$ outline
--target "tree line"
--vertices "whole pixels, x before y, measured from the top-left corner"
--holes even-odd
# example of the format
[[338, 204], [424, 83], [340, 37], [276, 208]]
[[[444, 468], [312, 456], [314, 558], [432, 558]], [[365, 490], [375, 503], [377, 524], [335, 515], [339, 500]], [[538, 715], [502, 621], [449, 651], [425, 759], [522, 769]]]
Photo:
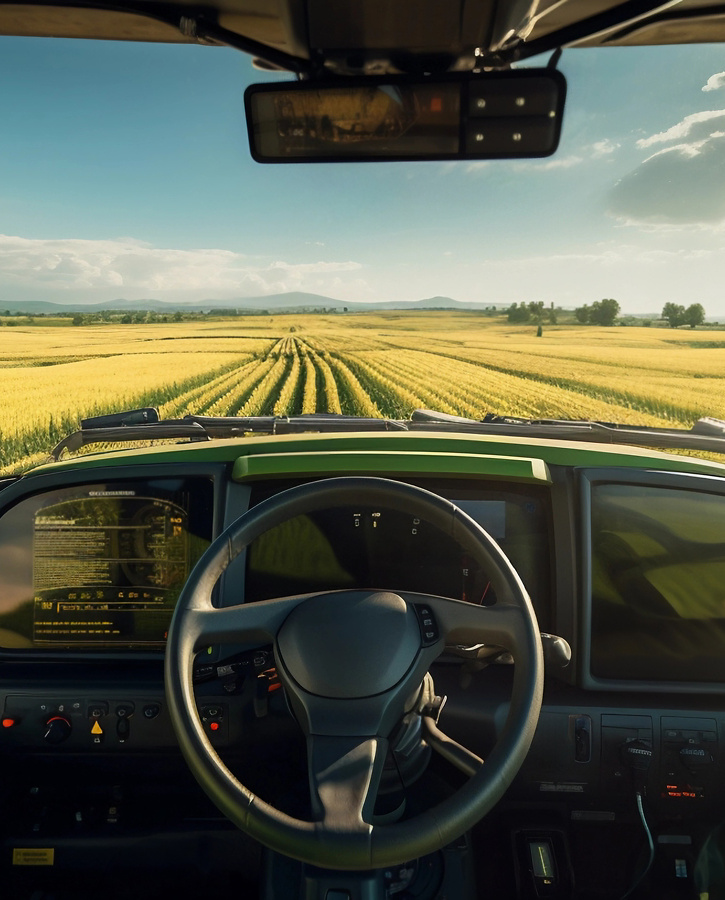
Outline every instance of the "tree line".
[[[558, 314], [564, 311], [551, 305], [547, 309], [542, 301], [514, 303], [506, 310], [508, 322], [512, 324], [524, 324], [529, 323], [541, 326], [546, 323], [554, 325], [558, 323]], [[607, 298], [574, 309], [573, 314], [577, 323], [604, 326], [611, 326], [615, 324], [621, 310], [620, 304], [614, 298]], [[672, 329], [685, 325], [693, 328], [704, 323], [706, 314], [704, 307], [699, 302], [686, 307], [668, 301], [663, 307], [661, 317]], [[650, 325], [652, 321], [648, 320], [642, 324]]]

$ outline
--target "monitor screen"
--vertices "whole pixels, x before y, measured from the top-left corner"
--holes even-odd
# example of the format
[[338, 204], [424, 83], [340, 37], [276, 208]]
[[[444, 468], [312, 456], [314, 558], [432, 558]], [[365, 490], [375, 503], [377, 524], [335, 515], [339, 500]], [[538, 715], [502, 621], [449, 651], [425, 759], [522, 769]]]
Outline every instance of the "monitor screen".
[[691, 488], [683, 482], [681, 486], [628, 483], [594, 483], [591, 487], [591, 621], [590, 674], [601, 679], [639, 679], [649, 681], [725, 683], [725, 496]]
[[211, 540], [212, 484], [208, 479], [160, 479], [155, 481], [102, 483], [56, 489], [21, 500], [0, 518], [0, 646], [8, 648], [77, 649], [162, 648], [176, 601], [192, 567]]

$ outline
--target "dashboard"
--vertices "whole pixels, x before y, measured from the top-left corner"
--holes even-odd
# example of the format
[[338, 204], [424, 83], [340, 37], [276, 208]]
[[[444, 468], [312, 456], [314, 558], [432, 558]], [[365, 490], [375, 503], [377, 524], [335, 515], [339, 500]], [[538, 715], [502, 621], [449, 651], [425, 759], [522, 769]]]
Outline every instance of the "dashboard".
[[[469, 473], [452, 464], [445, 474], [438, 458], [427, 472], [400, 472], [407, 443], [389, 472], [372, 471], [413, 483], [452, 501], [493, 536], [516, 567], [531, 597], [542, 631], [562, 636], [573, 649], [570, 666], [547, 662], [544, 704], [532, 751], [507, 796], [507, 803], [599, 829], [633, 822], [633, 771], [624, 748], [644, 748], [648, 766], [640, 774], [661, 833], [687, 835], [689, 852], [701, 845], [725, 802], [725, 780], [719, 776], [725, 716], [725, 477], [704, 465], [672, 472], [643, 455], [640, 465], [611, 465], [618, 460], [580, 450], [563, 465], [554, 451], [527, 474]], [[162, 662], [166, 634], [181, 589], [206, 548], [236, 518], [288, 488], [321, 476], [317, 471], [246, 477], [233, 457], [213, 459], [202, 447], [180, 459], [141, 458], [132, 465], [96, 457], [93, 467], [50, 466], [0, 488], [0, 757], [7, 782], [29, 783], [39, 765], [51, 783], [103, 760], [104, 778], [162, 781], [183, 768], [164, 697]], [[486, 606], [498, 602], [486, 572], [475, 566], [453, 539], [425, 521], [385, 506], [342, 505], [293, 518], [260, 536], [233, 561], [216, 587], [215, 604], [222, 607], [300, 593], [369, 588], [429, 593]], [[208, 739], [222, 756], [252, 772], [252, 788], [269, 791], [269, 766], [295, 768], [286, 754], [303, 752], [275, 672], [273, 648], [232, 644], [206, 647], [196, 659], [194, 677], [199, 716]], [[450, 646], [432, 670], [437, 692], [448, 697], [439, 727], [485, 759], [504, 724], [514, 667], [509, 656], [490, 654], [485, 647]]]

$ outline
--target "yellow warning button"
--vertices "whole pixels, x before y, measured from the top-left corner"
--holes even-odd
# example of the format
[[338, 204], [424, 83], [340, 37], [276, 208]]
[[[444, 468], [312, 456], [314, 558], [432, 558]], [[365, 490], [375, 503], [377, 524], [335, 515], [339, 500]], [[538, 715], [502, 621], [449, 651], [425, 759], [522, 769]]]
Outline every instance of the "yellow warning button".
[[99, 721], [95, 721], [90, 733], [98, 735], [103, 734], [103, 731], [98, 722]]
[[17, 866], [50, 866], [54, 865], [54, 848], [14, 848], [12, 863]]

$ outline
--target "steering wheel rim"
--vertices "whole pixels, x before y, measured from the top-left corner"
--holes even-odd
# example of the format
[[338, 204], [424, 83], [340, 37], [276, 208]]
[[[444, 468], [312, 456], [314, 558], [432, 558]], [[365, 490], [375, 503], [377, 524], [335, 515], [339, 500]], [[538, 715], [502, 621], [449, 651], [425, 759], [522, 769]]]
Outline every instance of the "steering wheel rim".
[[[525, 588], [509, 560], [485, 530], [451, 502], [421, 488], [382, 478], [343, 477], [314, 482], [285, 491], [258, 505], [235, 521], [213, 542], [196, 565], [181, 594], [169, 630], [165, 662], [166, 697], [171, 718], [183, 754], [193, 775], [218, 808], [242, 830], [276, 852], [325, 869], [371, 870], [396, 865], [439, 849], [466, 832], [496, 804], [512, 781], [528, 752], [538, 720], [543, 692], [543, 656], [536, 617]], [[295, 516], [329, 507], [355, 504], [393, 508], [424, 517], [427, 522], [444, 530], [481, 564], [496, 590], [497, 602], [492, 608], [409, 592], [339, 592], [281, 598], [217, 609], [211, 603], [212, 589], [226, 568], [257, 536]], [[458, 792], [424, 813], [394, 824], [374, 825], [366, 821], [366, 803], [385, 756], [388, 733], [435, 658], [443, 651], [447, 637], [449, 643], [496, 643], [511, 651], [516, 661], [511, 701], [506, 723], [486, 763]], [[307, 732], [313, 808], [316, 800], [322, 820], [308, 822], [290, 817], [249, 791], [225, 766], [210, 743], [199, 721], [192, 683], [194, 655], [206, 645], [227, 642], [274, 643], [278, 671], [299, 720]], [[420, 647], [401, 657], [386, 676], [377, 676], [369, 666], [360, 695], [319, 697], [320, 671], [302, 659], [286, 659], [280, 648], [296, 643], [295, 621], [303, 621], [302, 634], [311, 635], [310, 623], [320, 619], [320, 608], [332, 597], [341, 598], [340, 627], [348, 620], [356, 634], [373, 609], [386, 631], [389, 622], [395, 634], [387, 646], [411, 645], [411, 621], [420, 624], [420, 603], [434, 616], [436, 635], [426, 640], [421, 630]], [[355, 734], [349, 718], [361, 712], [371, 720]], [[341, 814], [342, 803], [356, 806], [354, 815]], [[347, 723], [334, 735], [337, 720]], [[365, 668], [365, 657], [359, 652], [357, 658]]]

